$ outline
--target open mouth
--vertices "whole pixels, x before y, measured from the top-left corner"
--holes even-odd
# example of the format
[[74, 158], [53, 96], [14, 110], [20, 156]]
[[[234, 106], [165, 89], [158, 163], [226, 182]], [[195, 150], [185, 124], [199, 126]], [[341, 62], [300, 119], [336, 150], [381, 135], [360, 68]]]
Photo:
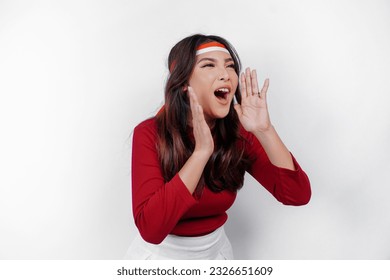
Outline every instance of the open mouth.
[[230, 91], [228, 88], [221, 88], [217, 89], [214, 93], [214, 94], [218, 99], [222, 99], [226, 100]]

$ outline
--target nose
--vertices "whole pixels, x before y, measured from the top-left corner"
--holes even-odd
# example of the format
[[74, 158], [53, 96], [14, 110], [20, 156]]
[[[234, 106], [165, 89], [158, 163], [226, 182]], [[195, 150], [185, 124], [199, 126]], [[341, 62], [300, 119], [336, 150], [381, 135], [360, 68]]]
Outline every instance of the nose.
[[222, 68], [219, 74], [219, 80], [227, 81], [230, 80], [230, 77], [228, 72], [226, 68]]

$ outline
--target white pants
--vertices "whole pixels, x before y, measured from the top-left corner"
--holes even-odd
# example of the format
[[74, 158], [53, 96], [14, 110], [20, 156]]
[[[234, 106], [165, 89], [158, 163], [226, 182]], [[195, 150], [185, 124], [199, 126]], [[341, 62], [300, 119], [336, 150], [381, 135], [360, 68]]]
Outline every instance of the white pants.
[[208, 260], [206, 259], [224, 260], [233, 259], [233, 253], [231, 245], [226, 235], [223, 226], [211, 233], [203, 236], [191, 237], [187, 237], [172, 235], [168, 235], [163, 241], [163, 242], [157, 245], [149, 243], [143, 240], [141, 236], [139, 235], [134, 239], [129, 248], [124, 259], [139, 260], [190, 260]]

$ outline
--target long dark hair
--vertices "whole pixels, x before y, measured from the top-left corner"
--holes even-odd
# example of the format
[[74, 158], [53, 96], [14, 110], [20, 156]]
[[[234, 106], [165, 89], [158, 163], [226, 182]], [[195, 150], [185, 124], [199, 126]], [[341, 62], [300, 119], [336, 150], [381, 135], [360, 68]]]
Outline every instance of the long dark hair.
[[[156, 115], [157, 131], [157, 148], [163, 175], [166, 181], [170, 181], [182, 167], [194, 150], [195, 144], [191, 136], [191, 129], [188, 125], [190, 108], [188, 97], [185, 90], [195, 65], [197, 47], [205, 42], [216, 41], [223, 44], [228, 50], [234, 61], [235, 72], [239, 75], [241, 66], [240, 60], [235, 50], [228, 41], [218, 36], [197, 34], [181, 39], [171, 50], [168, 59], [168, 65], [170, 72], [165, 89], [165, 107]], [[249, 161], [244, 156], [244, 140], [240, 138], [239, 133], [240, 126], [237, 114], [233, 107], [233, 101], [228, 114], [224, 119], [217, 119], [212, 130], [214, 141], [214, 151], [205, 167], [203, 174], [194, 193], [199, 194], [206, 184], [214, 193], [224, 190], [236, 191], [242, 187], [246, 165]], [[242, 103], [238, 86], [235, 94], [237, 102]]]

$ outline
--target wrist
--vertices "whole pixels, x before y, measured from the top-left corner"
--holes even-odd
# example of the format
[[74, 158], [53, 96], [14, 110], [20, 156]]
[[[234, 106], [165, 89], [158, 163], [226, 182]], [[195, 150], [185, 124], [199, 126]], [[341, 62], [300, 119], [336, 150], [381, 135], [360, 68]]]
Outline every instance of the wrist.
[[202, 161], [207, 163], [212, 153], [213, 152], [198, 150], [194, 150], [193, 155], [192, 153], [191, 158], [195, 159], [196, 160]]
[[272, 135], [276, 133], [276, 131], [273, 125], [271, 123], [267, 128], [259, 129], [253, 132], [252, 133], [258, 138], [263, 138]]

